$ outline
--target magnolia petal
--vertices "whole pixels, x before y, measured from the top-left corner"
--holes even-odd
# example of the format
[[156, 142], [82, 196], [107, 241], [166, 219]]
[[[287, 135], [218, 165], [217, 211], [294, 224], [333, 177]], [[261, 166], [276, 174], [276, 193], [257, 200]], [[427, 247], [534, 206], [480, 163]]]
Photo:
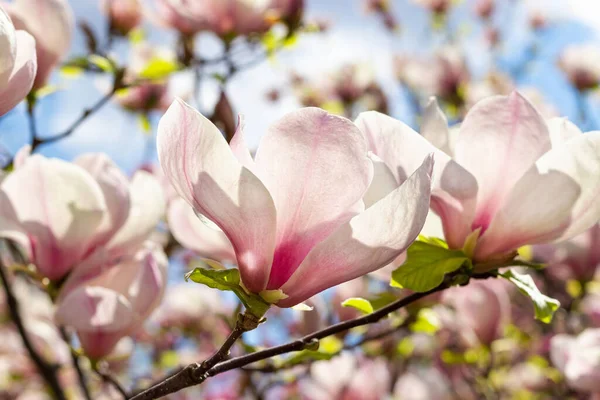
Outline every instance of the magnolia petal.
[[549, 130], [552, 146], [554, 148], [563, 145], [567, 141], [582, 134], [581, 130], [573, 123], [566, 118], [561, 117], [549, 118], [551, 119], [546, 120]]
[[101, 224], [98, 228], [95, 245], [103, 244], [122, 227], [128, 217], [130, 209], [130, 202], [129, 183], [127, 178], [120, 169], [106, 154], [100, 153], [88, 153], [80, 156], [74, 160], [74, 164], [78, 165], [86, 170], [96, 181], [103, 192], [108, 211], [105, 215]]
[[534, 163], [541, 156], [551, 148], [549, 132], [544, 120], [533, 106], [519, 94], [515, 92], [508, 96], [493, 96], [480, 101], [470, 110], [461, 126], [455, 149], [455, 160], [475, 176], [479, 186], [476, 215], [473, 224], [473, 229], [480, 227], [485, 231], [515, 184]]
[[23, 31], [16, 31], [16, 42], [17, 46], [16, 55], [13, 68], [6, 84], [0, 87], [0, 116], [5, 114], [13, 108], [26, 97], [33, 85], [34, 79], [36, 75], [37, 65], [35, 49], [35, 42], [32, 36]]
[[180, 100], [176, 100], [159, 122], [157, 141], [159, 159], [163, 170], [177, 192], [198, 212], [204, 215], [215, 223], [224, 231], [236, 251], [237, 261], [245, 287], [254, 292], [259, 292], [266, 288], [275, 244], [276, 220], [276, 211], [270, 194], [261, 181], [250, 171], [241, 165], [219, 131], [209, 120]]
[[242, 114], [238, 118], [238, 125], [235, 133], [230, 142], [230, 146], [233, 153], [237, 158], [240, 163], [245, 167], [254, 172], [255, 164], [250, 152], [245, 141], [244, 134], [245, 123]]
[[38, 67], [35, 82], [35, 88], [40, 88], [45, 85], [51, 72], [62, 57], [66, 55], [70, 48], [74, 24], [74, 17], [70, 6], [67, 0], [16, 0], [5, 8], [10, 16], [16, 28], [29, 32], [35, 39]]
[[15, 61], [17, 50], [17, 42], [15, 33], [15, 29], [9, 17], [4, 10], [0, 6], [0, 88], [6, 85], [11, 75], [14, 68]]
[[325, 238], [339, 226], [355, 215], [357, 206], [365, 193], [373, 176], [372, 164], [367, 155], [367, 149], [360, 132], [351, 121], [316, 108], [305, 108], [288, 114], [273, 125], [262, 139], [256, 157], [256, 163], [262, 180], [272, 195], [277, 211], [277, 244], [267, 289], [277, 289], [287, 280], [313, 247]]
[[136, 248], [145, 241], [158, 224], [165, 214], [166, 210], [166, 202], [161, 184], [156, 177], [145, 171], [140, 170], [136, 172], [131, 181], [130, 186], [130, 208], [127, 219], [125, 222], [107, 244], [107, 247], [117, 254], [126, 252], [130, 249]]
[[369, 187], [363, 198], [365, 208], [367, 208], [386, 196], [399, 186], [391, 171], [383, 161], [379, 157], [372, 153], [369, 153], [369, 157], [373, 163], [374, 171], [373, 178]]
[[17, 220], [30, 239], [33, 256], [32, 261], [43, 275], [53, 280], [59, 279], [75, 265], [87, 251], [96, 238], [96, 233], [106, 211], [106, 207], [101, 190], [92, 177], [82, 168], [62, 160], [50, 159], [34, 155], [21, 167], [8, 176], [2, 183], [1, 188], [11, 205]]
[[422, 228], [428, 212], [433, 158], [430, 154], [425, 160], [420, 168], [399, 187], [387, 196], [339, 228], [329, 237], [313, 249], [282, 289], [289, 297], [277, 303], [282, 307], [289, 307], [301, 302], [323, 290], [366, 274], [386, 265], [400, 255], [417, 237]]
[[356, 122], [361, 129], [369, 145], [369, 149], [383, 159], [399, 182], [403, 182], [410, 173], [411, 175], [429, 153], [434, 153], [435, 161], [433, 177], [433, 187], [431, 201], [431, 207], [442, 219], [446, 239], [452, 248], [460, 248], [471, 229], [471, 224], [473, 216], [478, 187], [476, 180], [469, 172], [450, 159], [448, 155], [437, 149], [422, 136], [403, 123], [383, 114], [375, 112], [367, 112], [361, 114]]
[[576, 137], [542, 156], [514, 187], [506, 202], [493, 221], [488, 231], [482, 237], [476, 251], [476, 257], [481, 259], [513, 250], [523, 245], [566, 240], [588, 229], [600, 219], [600, 205], [597, 200], [600, 193], [600, 132], [590, 132]]
[[435, 97], [431, 97], [425, 109], [423, 115], [423, 120], [421, 126], [421, 135], [436, 147], [448, 155], [452, 155], [450, 140], [450, 135], [447, 118], [440, 108]]
[[168, 220], [170, 231], [178, 242], [185, 247], [198, 253], [200, 256], [224, 262], [235, 262], [235, 253], [229, 240], [223, 231], [213, 229], [197, 217], [193, 209], [183, 199], [179, 198], [172, 201], [168, 210]]

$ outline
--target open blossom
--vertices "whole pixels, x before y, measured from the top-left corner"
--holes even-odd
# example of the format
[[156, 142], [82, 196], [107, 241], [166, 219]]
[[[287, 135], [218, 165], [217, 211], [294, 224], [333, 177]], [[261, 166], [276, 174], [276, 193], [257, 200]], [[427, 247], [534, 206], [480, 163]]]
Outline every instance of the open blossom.
[[412, 90], [427, 97], [434, 96], [451, 103], [460, 103], [459, 93], [461, 87], [466, 85], [470, 78], [465, 58], [460, 49], [455, 47], [447, 46], [437, 51], [433, 56], [427, 57], [422, 57], [410, 55], [405, 55], [397, 56], [394, 61], [396, 74], [399, 80], [406, 85]]
[[[401, 122], [377, 113], [363, 113], [356, 122], [367, 135], [370, 149], [382, 158], [398, 180], [402, 180], [418, 166], [420, 157], [435, 150], [434, 184], [431, 200], [431, 208], [442, 220], [445, 238], [451, 249], [462, 249], [468, 237], [475, 246], [472, 256], [476, 262], [488, 261], [503, 262], [513, 258], [517, 249], [524, 245], [566, 240], [586, 230], [600, 219], [600, 202], [595, 201], [600, 191], [600, 132], [581, 133], [575, 126], [562, 119], [552, 119], [546, 122], [529, 102], [516, 92], [508, 96], [494, 96], [481, 101], [470, 110], [458, 131], [454, 151], [447, 147], [449, 135], [445, 117], [437, 107], [428, 116], [427, 130], [420, 135]], [[446, 151], [437, 150], [424, 136], [428, 137]]]
[[93, 359], [99, 359], [111, 353], [117, 344], [122, 338], [135, 332], [161, 301], [166, 283], [167, 258], [160, 248], [142, 247], [136, 255], [113, 264], [76, 269], [66, 282], [59, 295], [55, 319], [58, 324], [74, 328], [77, 332], [79, 340], [87, 356]]
[[315, 108], [305, 108], [288, 114], [272, 126], [264, 136], [254, 160], [244, 142], [242, 124], [238, 129], [229, 146], [220, 132], [210, 121], [182, 101], [177, 99], [160, 121], [157, 140], [159, 159], [165, 173], [177, 191], [195, 211], [218, 226], [231, 242], [245, 287], [252, 292], [259, 293], [265, 290], [281, 290], [285, 297], [277, 303], [283, 307], [292, 306], [323, 290], [383, 267], [406, 249], [419, 233], [426, 217], [430, 184], [431, 157], [425, 154], [415, 173], [402, 185], [389, 189], [387, 171], [369, 158], [364, 138], [358, 128], [350, 121]]
[[17, 0], [5, 5], [6, 9], [14, 24], [15, 28], [27, 31], [35, 38], [37, 57], [37, 71], [34, 86], [37, 90], [45, 85], [51, 73], [60, 61], [69, 51], [73, 32], [74, 18], [67, 0]]
[[35, 48], [35, 42], [32, 36], [23, 30], [16, 31], [9, 17], [0, 6], [0, 116], [5, 114], [13, 108], [26, 97], [33, 85], [37, 67]]
[[157, 0], [157, 7], [162, 23], [176, 29], [182, 33], [190, 35], [202, 31], [209, 31], [221, 36], [258, 34], [266, 32], [278, 20], [298, 19], [303, 10], [303, 1], [295, 0], [206, 0], [202, 1], [162, 0]]
[[113, 28], [122, 35], [126, 35], [141, 23], [143, 14], [142, 11], [142, 5], [140, 0], [102, 0], [101, 5], [103, 12], [104, 10], [110, 19], [112, 28]]
[[456, 312], [457, 323], [464, 331], [465, 337], [468, 341], [473, 334], [479, 343], [489, 345], [496, 339], [502, 336], [504, 328], [510, 321], [510, 300], [503, 281], [472, 281], [468, 286], [452, 288], [443, 294], [443, 301], [453, 306]]
[[558, 64], [573, 86], [582, 91], [596, 88], [600, 83], [600, 47], [594, 44], [580, 44], [567, 47], [560, 56]]
[[534, 253], [536, 258], [548, 265], [547, 271], [564, 280], [571, 279], [576, 279], [583, 282], [587, 282], [593, 279], [600, 265], [600, 224], [596, 224], [585, 232], [566, 241], [554, 244], [539, 245], [534, 247]]
[[407, 400], [450, 400], [455, 398], [450, 382], [447, 377], [442, 374], [437, 368], [423, 366], [419, 367], [411, 368], [399, 378], [394, 387], [394, 392], [395, 398]]
[[91, 258], [100, 259], [116, 258], [135, 249], [146, 240], [164, 214], [165, 207], [160, 186], [150, 174], [143, 172], [136, 173], [131, 182], [107, 156], [100, 154], [85, 154], [76, 159], [73, 163], [34, 155], [26, 159], [0, 184], [0, 235], [14, 240], [22, 246], [31, 262], [35, 265], [39, 273], [53, 281], [60, 280], [74, 268]]
[[585, 392], [600, 392], [600, 329], [587, 329], [576, 337], [561, 334], [553, 337], [551, 343], [551, 358], [553, 363], [564, 375], [570, 387]]

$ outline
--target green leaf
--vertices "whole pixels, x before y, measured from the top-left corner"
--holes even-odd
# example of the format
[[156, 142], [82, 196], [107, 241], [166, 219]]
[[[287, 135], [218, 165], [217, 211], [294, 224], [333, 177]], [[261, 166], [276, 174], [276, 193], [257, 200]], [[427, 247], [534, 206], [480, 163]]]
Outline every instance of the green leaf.
[[246, 292], [242, 285], [240, 277], [239, 270], [235, 269], [216, 270], [200, 268], [197, 268], [185, 275], [185, 280], [191, 280], [197, 283], [203, 284], [209, 287], [223, 291], [233, 291], [249, 312], [260, 320], [271, 306], [258, 295]]
[[499, 275], [511, 282], [518, 288], [520, 292], [527, 296], [532, 300], [535, 310], [535, 318], [545, 323], [550, 323], [555, 312], [560, 306], [560, 302], [541, 293], [535, 284], [531, 276], [520, 274], [511, 270], [509, 270]]
[[378, 310], [392, 303], [397, 300], [399, 300], [397, 296], [389, 292], [381, 292], [372, 297], [368, 299], [374, 310]]
[[140, 78], [153, 80], [157, 80], [165, 78], [179, 69], [178, 64], [174, 61], [169, 60], [161, 58], [155, 58], [149, 61], [149, 62], [139, 75]]
[[441, 327], [441, 322], [437, 314], [433, 310], [429, 309], [423, 309], [418, 312], [416, 321], [410, 326], [411, 330], [416, 333], [424, 333], [429, 335], [433, 335], [438, 332]]
[[428, 237], [423, 235], [419, 235], [418, 240], [419, 241], [423, 242], [447, 249], [448, 249], [448, 245], [447, 244], [443, 239], [435, 237]]
[[341, 303], [343, 307], [351, 307], [365, 314], [369, 314], [373, 312], [374, 308], [370, 302], [363, 298], [354, 297], [356, 298], [350, 298]]
[[89, 62], [105, 72], [113, 73], [115, 71], [115, 67], [113, 62], [109, 59], [102, 56], [95, 54], [93, 54], [88, 57]]
[[407, 258], [404, 264], [392, 273], [391, 287], [407, 288], [417, 292], [426, 292], [438, 286], [443, 282], [445, 275], [458, 270], [467, 263], [469, 268], [471, 268], [471, 263], [468, 257], [460, 250], [451, 250], [423, 241], [418, 240], [413, 243], [407, 251]]
[[152, 131], [152, 127], [151, 122], [147, 114], [139, 114], [138, 118], [140, 125], [141, 128], [145, 134], [150, 134]]

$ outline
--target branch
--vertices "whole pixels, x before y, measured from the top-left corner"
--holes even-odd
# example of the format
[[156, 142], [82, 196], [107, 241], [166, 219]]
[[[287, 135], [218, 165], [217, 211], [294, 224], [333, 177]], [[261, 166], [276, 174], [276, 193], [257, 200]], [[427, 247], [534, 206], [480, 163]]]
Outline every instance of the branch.
[[104, 383], [111, 385], [120, 393], [124, 400], [127, 400], [129, 397], [125, 389], [121, 385], [116, 378], [112, 377], [108, 372], [102, 371], [98, 364], [93, 367], [94, 372], [101, 378]]
[[[444, 290], [449, 286], [444, 283], [428, 292], [420, 293], [415, 293], [388, 305], [368, 315], [333, 325], [329, 327], [288, 343], [231, 359], [226, 361], [215, 363], [209, 368], [201, 368], [218, 355], [221, 349], [217, 354], [201, 364], [191, 364], [174, 376], [166, 379], [132, 398], [131, 400], [152, 400], [204, 382], [208, 378], [230, 370], [240, 368], [258, 361], [264, 360], [275, 356], [305, 349], [312, 346], [321, 339], [357, 327], [377, 322], [389, 314], [433, 293]], [[228, 337], [226, 344], [230, 341]]]
[[[23, 319], [20, 314], [18, 301], [13, 292], [5, 269], [4, 261], [0, 258], [0, 278], [6, 297], [6, 301], [10, 316], [17, 328], [18, 332], [29, 355], [39, 372], [49, 387], [55, 399], [60, 400], [67, 400], [57, 376], [57, 366], [52, 365], [42, 358], [33, 345], [25, 328]], [[2, 244], [8, 244], [4, 240]], [[10, 246], [3, 247], [5, 249]]]
[[89, 390], [86, 376], [80, 365], [79, 361], [79, 357], [77, 353], [71, 347], [71, 341], [69, 336], [64, 327], [61, 327], [59, 330], [63, 340], [69, 347], [70, 352], [73, 366], [75, 370], [78, 377], [78, 382], [81, 390], [86, 400], [92, 400]]
[[190, 386], [193, 386], [203, 381], [207, 378], [206, 374], [212, 368], [227, 357], [231, 348], [242, 335], [245, 332], [255, 329], [258, 325], [260, 321], [253, 315], [247, 312], [238, 316], [236, 325], [219, 350], [208, 359], [200, 363], [191, 364], [155, 385], [144, 391], [132, 397], [131, 400], [156, 399]]

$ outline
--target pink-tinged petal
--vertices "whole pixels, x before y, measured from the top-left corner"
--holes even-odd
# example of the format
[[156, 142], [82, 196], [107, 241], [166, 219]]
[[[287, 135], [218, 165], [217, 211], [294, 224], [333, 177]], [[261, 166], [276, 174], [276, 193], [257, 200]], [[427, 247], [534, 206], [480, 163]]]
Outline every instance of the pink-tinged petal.
[[262, 180], [272, 195], [277, 212], [277, 244], [267, 289], [277, 289], [286, 282], [312, 248], [357, 213], [356, 209], [371, 182], [373, 174], [372, 164], [367, 155], [367, 149], [360, 132], [352, 122], [344, 118], [332, 115], [318, 108], [304, 108], [286, 115], [271, 127], [262, 139], [256, 157], [256, 163]]
[[177, 241], [185, 247], [198, 253], [200, 256], [222, 262], [235, 262], [235, 253], [231, 244], [224, 232], [219, 229], [215, 229], [199, 219], [192, 208], [183, 200], [183, 199], [179, 198], [172, 201], [168, 210], [168, 217], [169, 229]]
[[369, 153], [369, 157], [373, 163], [374, 171], [373, 178], [369, 187], [363, 198], [365, 208], [369, 207], [389, 194], [399, 186], [393, 174], [386, 164], [379, 157], [372, 153]]
[[481, 227], [483, 233], [488, 228], [495, 214], [500, 208], [515, 184], [534, 163], [541, 156], [551, 148], [549, 131], [545, 121], [531, 104], [519, 94], [515, 92], [508, 96], [493, 96], [480, 101], [470, 110], [461, 126], [455, 149], [455, 160], [474, 175], [479, 186], [476, 212], [472, 227], [474, 229]]
[[5, 86], [12, 74], [14, 67], [17, 50], [17, 42], [15, 33], [15, 29], [9, 17], [4, 10], [0, 6], [0, 87]]
[[450, 141], [450, 131], [449, 131], [447, 118], [440, 108], [435, 97], [431, 97], [425, 109], [423, 115], [423, 119], [420, 132], [423, 137], [440, 150], [449, 155], [453, 154]]
[[165, 174], [170, 180], [177, 192], [199, 213], [203, 214], [223, 230], [233, 245], [244, 284], [250, 291], [259, 292], [266, 287], [274, 251], [276, 226], [276, 211], [270, 194], [261, 181], [250, 171], [240, 164], [220, 132], [209, 120], [180, 100], [176, 100], [171, 106], [159, 123], [157, 142], [159, 159]]
[[467, 235], [471, 232], [471, 227], [478, 187], [476, 180], [471, 174], [430, 143], [422, 136], [403, 123], [388, 116], [375, 112], [366, 112], [359, 116], [356, 123], [362, 131], [369, 145], [369, 149], [383, 159], [394, 174], [399, 183], [403, 182], [407, 176], [413, 173], [428, 153], [434, 153], [435, 161], [433, 176], [434, 180], [431, 201], [431, 208], [442, 218], [446, 240], [452, 248], [461, 248]]
[[31, 155], [31, 145], [27, 144], [20, 148], [15, 155], [14, 159], [13, 160], [13, 166], [15, 169], [19, 168], [28, 160]]
[[92, 177], [80, 167], [57, 159], [49, 159], [39, 156], [32, 156], [22, 167], [16, 170], [3, 181], [1, 187], [11, 205], [20, 224], [30, 239], [33, 258], [31, 260], [42, 274], [53, 280], [60, 279], [76, 264], [87, 251], [96, 238], [96, 231], [101, 222], [106, 211], [106, 207], [101, 190]]
[[339, 228], [330, 236], [313, 249], [282, 289], [289, 297], [277, 303], [282, 307], [290, 307], [325, 289], [361, 276], [385, 266], [401, 254], [416, 239], [424, 224], [429, 208], [429, 203], [433, 157], [428, 155], [420, 168], [399, 187], [387, 196]]
[[481, 238], [476, 251], [476, 258], [483, 259], [513, 250], [523, 245], [565, 240], [583, 232], [600, 220], [600, 204], [597, 200], [600, 193], [600, 132], [590, 132], [576, 137], [542, 156], [514, 187], [503, 207], [499, 210], [488, 231]]
[[230, 146], [233, 153], [237, 158], [240, 163], [245, 167], [251, 171], [255, 172], [255, 163], [253, 159], [245, 141], [244, 134], [245, 123], [242, 114], [238, 118], [238, 124], [237, 129], [235, 133], [230, 142]]
[[116, 254], [121, 254], [136, 248], [143, 243], [157, 226], [166, 213], [166, 202], [161, 184], [156, 177], [151, 174], [144, 171], [137, 171], [133, 177], [129, 187], [130, 193], [130, 209], [126, 221], [105, 246]]
[[32, 36], [23, 31], [16, 31], [17, 52], [13, 68], [6, 84], [0, 87], [0, 116], [5, 114], [13, 108], [26, 97], [33, 85], [34, 79], [36, 75], [37, 65], [35, 49], [35, 42]]
[[94, 359], [99, 359], [109, 354], [131, 324], [135, 317], [130, 303], [126, 297], [115, 291], [99, 286], [81, 286], [69, 294], [58, 306], [55, 316], [55, 320], [58, 325], [71, 327], [76, 330], [85, 354]]
[[105, 154], [101, 153], [90, 153], [79, 156], [73, 163], [85, 169], [96, 181], [102, 190], [107, 207], [107, 211], [100, 226], [98, 227], [96, 240], [94, 244], [96, 246], [106, 243], [123, 225], [127, 219], [130, 211], [130, 202], [129, 183], [127, 178], [117, 165]]
[[17, 0], [6, 6], [6, 10], [10, 16], [16, 28], [29, 32], [35, 39], [38, 66], [34, 86], [40, 88], [45, 85], [50, 74], [60, 60], [69, 51], [73, 32], [74, 20], [72, 11], [67, 0]]
[[571, 122], [566, 118], [556, 117], [546, 120], [549, 130], [552, 146], [554, 148], [563, 145], [567, 141], [582, 134], [581, 130], [577, 126]]
[[552, 337], [550, 344], [550, 357], [553, 364], [559, 370], [564, 373], [567, 364], [569, 360], [569, 355], [573, 346], [575, 342], [575, 338], [569, 335], [563, 334], [559, 334]]

